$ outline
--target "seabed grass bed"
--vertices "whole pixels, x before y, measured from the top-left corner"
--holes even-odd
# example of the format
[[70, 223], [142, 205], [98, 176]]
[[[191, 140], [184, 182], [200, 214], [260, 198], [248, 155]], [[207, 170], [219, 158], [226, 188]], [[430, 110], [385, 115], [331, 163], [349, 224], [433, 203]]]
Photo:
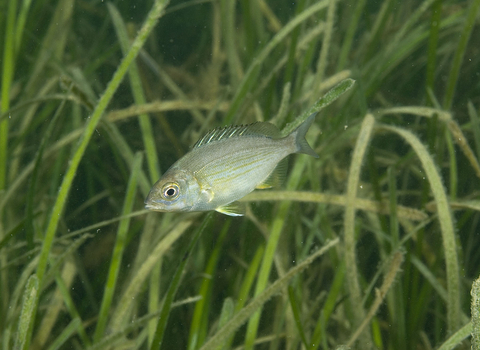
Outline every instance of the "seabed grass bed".
[[[363, 349], [480, 349], [480, 44], [480, 0], [289, 1], [259, 0], [166, 1], [5, 0], [0, 2], [1, 93], [0, 110], [0, 347], [4, 349]], [[154, 182], [206, 132], [218, 126], [270, 121], [287, 135], [312, 113], [319, 112], [307, 136], [320, 158], [290, 155], [288, 177], [280, 188], [256, 191], [244, 198], [248, 215], [233, 218], [217, 213], [161, 213], [145, 211], [143, 202]]]

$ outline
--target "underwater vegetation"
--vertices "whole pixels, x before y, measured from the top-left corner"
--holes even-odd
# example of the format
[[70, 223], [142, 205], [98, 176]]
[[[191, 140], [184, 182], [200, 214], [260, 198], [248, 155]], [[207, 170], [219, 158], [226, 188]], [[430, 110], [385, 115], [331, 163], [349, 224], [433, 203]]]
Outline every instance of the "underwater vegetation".
[[[480, 0], [376, 0], [341, 1], [225, 0], [166, 1], [4, 0], [0, 2], [0, 348], [5, 349], [385, 349], [480, 349], [480, 15]], [[286, 177], [281, 185], [253, 192], [240, 199], [246, 215], [233, 218], [216, 212], [152, 212], [143, 208], [152, 185], [210, 129], [265, 121], [275, 125], [285, 137], [318, 112], [305, 138], [319, 158], [298, 154], [290, 156]]]

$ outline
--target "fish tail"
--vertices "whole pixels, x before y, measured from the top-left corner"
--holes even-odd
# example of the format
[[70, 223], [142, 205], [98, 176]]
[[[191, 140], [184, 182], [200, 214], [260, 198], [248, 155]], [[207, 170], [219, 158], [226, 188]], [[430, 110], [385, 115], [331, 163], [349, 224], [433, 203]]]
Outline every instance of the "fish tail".
[[306, 141], [305, 136], [307, 132], [314, 120], [317, 113], [313, 113], [292, 133], [295, 137], [296, 153], [301, 153], [309, 155], [314, 157], [319, 159], [319, 157]]

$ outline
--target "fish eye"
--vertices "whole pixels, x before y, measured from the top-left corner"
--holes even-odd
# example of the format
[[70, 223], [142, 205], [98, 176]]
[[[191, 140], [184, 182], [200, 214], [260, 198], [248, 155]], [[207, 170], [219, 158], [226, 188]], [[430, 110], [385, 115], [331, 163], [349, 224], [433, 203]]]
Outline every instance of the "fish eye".
[[177, 198], [179, 194], [180, 190], [178, 185], [174, 183], [168, 183], [163, 187], [162, 191], [163, 197], [167, 200], [172, 200]]

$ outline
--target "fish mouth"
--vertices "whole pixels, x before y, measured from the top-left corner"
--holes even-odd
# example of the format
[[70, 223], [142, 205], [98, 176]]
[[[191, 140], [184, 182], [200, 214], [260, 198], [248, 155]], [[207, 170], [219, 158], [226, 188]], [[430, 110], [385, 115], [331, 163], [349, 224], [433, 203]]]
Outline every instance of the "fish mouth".
[[156, 204], [154, 200], [152, 200], [150, 193], [145, 200], [144, 202], [145, 206], [144, 205], [145, 209], [150, 210], [159, 210], [157, 203]]
[[151, 190], [144, 201], [145, 207], [147, 209], [155, 209], [157, 205], [157, 201], [154, 198], [154, 192], [153, 194]]
[[155, 207], [150, 204], [146, 202], [145, 203], [145, 209], [151, 210], [155, 209], [153, 208]]
[[164, 208], [160, 208], [154, 203], [149, 202], [148, 204], [146, 201], [145, 205], [145, 209], [155, 211], [165, 212], [168, 211]]
[[144, 208], [148, 210], [159, 212], [184, 212], [191, 211], [192, 206], [188, 206], [179, 208], [172, 208], [166, 207], [154, 201], [145, 201], [145, 205]]

